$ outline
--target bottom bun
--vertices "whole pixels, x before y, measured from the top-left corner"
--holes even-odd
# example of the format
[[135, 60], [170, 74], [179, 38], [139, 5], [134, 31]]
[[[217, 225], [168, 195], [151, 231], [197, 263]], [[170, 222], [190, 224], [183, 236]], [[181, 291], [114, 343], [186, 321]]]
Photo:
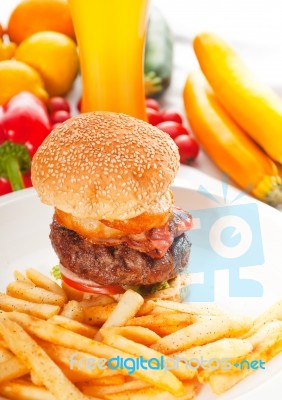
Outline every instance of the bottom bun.
[[147, 296], [146, 295], [146, 300], [169, 300], [177, 302], [182, 302], [183, 300], [181, 293], [184, 288], [189, 285], [191, 280], [188, 274], [187, 273], [183, 273], [179, 275], [174, 279], [169, 281], [170, 287], [166, 289], [160, 290], [154, 293]]

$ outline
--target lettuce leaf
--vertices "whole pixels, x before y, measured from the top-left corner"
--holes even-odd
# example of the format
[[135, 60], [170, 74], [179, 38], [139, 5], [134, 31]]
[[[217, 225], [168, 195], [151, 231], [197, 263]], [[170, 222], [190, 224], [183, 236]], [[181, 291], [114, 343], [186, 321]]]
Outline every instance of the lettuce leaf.
[[51, 273], [52, 276], [57, 280], [61, 279], [61, 274], [59, 265], [55, 265], [57, 266], [53, 266], [50, 273]]

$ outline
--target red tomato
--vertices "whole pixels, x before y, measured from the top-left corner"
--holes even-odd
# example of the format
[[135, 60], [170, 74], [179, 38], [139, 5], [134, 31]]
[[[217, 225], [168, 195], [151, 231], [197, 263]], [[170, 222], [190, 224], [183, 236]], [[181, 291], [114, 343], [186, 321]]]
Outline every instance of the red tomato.
[[189, 132], [184, 126], [177, 122], [171, 121], [164, 121], [155, 126], [170, 135], [172, 139], [175, 139], [177, 136], [182, 135], [189, 135]]
[[95, 293], [111, 295], [118, 294], [126, 292], [125, 291], [122, 287], [116, 286], [99, 286], [101, 285], [94, 286], [90, 286], [82, 284], [83, 283], [76, 282], [68, 278], [63, 275], [61, 275], [62, 279], [62, 281], [68, 285], [69, 286], [77, 290], [88, 293]]
[[160, 109], [160, 106], [158, 102], [154, 99], [150, 98], [146, 98], [145, 103], [146, 103], [146, 107], [153, 109], [157, 111], [161, 110]]
[[176, 136], [175, 143], [177, 144], [180, 156], [180, 162], [184, 164], [187, 164], [192, 161], [196, 158], [199, 152], [199, 146], [195, 139], [193, 137], [186, 135], [181, 135], [177, 137]]
[[70, 106], [67, 100], [62, 97], [56, 96], [57, 97], [52, 97], [48, 99], [47, 103], [47, 107], [50, 114], [51, 114], [57, 111], [63, 110], [69, 112], [70, 112]]
[[60, 122], [56, 123], [52, 125], [52, 131], [54, 129], [62, 123]]
[[79, 112], [81, 112], [82, 98], [80, 98], [77, 102], [76, 106]]
[[164, 111], [166, 112], [162, 112], [162, 117], [163, 121], [172, 121], [177, 122], [181, 124], [182, 124], [182, 118], [180, 114], [176, 112], [172, 111]]
[[154, 109], [147, 107], [146, 109], [148, 120], [148, 121], [151, 125], [155, 125], [159, 124], [162, 120], [162, 118], [161, 113], [157, 111]]
[[56, 111], [51, 114], [50, 115], [50, 120], [53, 125], [59, 123], [63, 122], [70, 118], [71, 117], [69, 112], [64, 110], [58, 110], [60, 111]]

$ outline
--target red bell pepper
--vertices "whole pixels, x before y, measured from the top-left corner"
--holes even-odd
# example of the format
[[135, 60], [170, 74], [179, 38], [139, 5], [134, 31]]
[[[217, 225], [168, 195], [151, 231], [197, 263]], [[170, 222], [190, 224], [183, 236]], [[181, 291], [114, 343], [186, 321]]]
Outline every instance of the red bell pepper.
[[[0, 114], [0, 123], [2, 130], [2, 136], [4, 133], [5, 139], [15, 143], [26, 145], [32, 157], [42, 142], [51, 131], [51, 126], [48, 114], [47, 109], [43, 102], [30, 92], [22, 92], [10, 99], [10, 100], [3, 108], [3, 112], [2, 117]], [[1, 141], [1, 133], [0, 135], [0, 143]]]
[[[3, 177], [0, 177], [0, 196], [3, 195], [7, 194], [13, 191], [12, 187], [9, 180]], [[32, 187], [32, 185], [30, 173], [26, 173], [22, 178], [23, 179], [24, 187], [27, 188]]]
[[46, 107], [42, 101], [32, 94], [28, 92], [22, 92], [10, 99], [7, 104], [0, 108], [0, 195], [5, 194], [13, 190], [18, 190], [31, 185], [30, 178], [21, 175], [30, 170], [30, 160], [42, 142], [51, 131], [51, 126]]

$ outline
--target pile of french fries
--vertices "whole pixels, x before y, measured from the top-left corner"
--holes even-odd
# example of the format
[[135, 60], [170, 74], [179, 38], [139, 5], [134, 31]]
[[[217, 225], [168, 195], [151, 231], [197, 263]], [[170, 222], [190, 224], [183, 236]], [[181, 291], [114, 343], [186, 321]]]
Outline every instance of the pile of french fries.
[[[195, 399], [204, 384], [208, 383], [216, 394], [221, 394], [252, 373], [254, 369], [234, 367], [236, 363], [246, 360], [250, 363], [255, 360], [266, 362], [282, 350], [282, 300], [277, 303], [255, 320], [244, 316], [228, 315], [213, 304], [186, 304], [163, 300], [145, 300], [137, 293], [131, 290], [126, 291], [117, 303], [111, 296], [99, 295], [80, 301], [69, 300], [64, 290], [57, 283], [33, 269], [28, 269], [25, 274], [15, 271], [15, 280], [9, 284], [5, 293], [0, 294], [0, 399], [31, 400], [80, 400], [84, 399], [133, 400], [150, 400]], [[106, 364], [103, 369], [89, 368], [85, 362], [70, 364], [75, 355], [76, 360], [123, 358], [164, 359], [180, 357], [182, 361], [168, 369], [136, 369], [132, 374], [125, 368], [112, 369]], [[198, 367], [188, 368], [183, 360], [201, 359], [216, 359], [229, 358], [233, 367], [228, 370]]]

